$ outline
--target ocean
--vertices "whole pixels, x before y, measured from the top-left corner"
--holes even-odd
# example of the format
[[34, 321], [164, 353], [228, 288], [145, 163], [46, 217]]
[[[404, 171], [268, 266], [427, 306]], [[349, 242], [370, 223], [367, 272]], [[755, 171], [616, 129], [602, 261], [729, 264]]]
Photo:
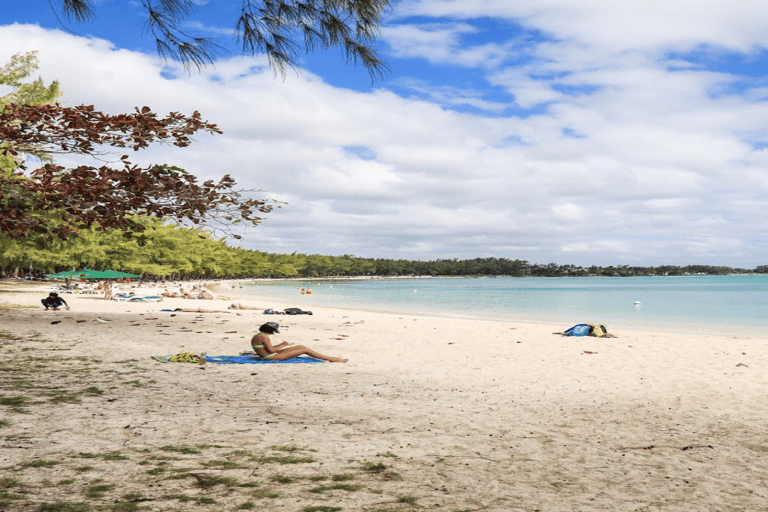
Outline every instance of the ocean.
[[300, 288], [312, 288], [312, 296], [303, 297], [299, 306], [305, 309], [311, 305], [400, 313], [408, 313], [455, 317], [499, 319], [511, 321], [548, 323], [565, 329], [577, 323], [594, 323], [606, 325], [610, 331], [625, 329], [658, 330], [754, 336], [765, 336], [768, 331], [768, 275], [740, 275], [734, 276], [638, 277], [484, 278], [415, 278], [315, 281], [263, 281], [244, 285], [243, 292], [288, 301], [298, 296]]

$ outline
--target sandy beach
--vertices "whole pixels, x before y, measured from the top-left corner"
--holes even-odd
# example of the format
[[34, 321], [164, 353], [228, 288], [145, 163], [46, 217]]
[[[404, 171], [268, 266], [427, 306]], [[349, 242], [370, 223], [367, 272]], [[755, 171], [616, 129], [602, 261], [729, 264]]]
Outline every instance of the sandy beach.
[[[309, 295], [287, 304], [256, 297], [237, 297], [225, 286], [213, 287], [217, 300], [166, 299], [155, 303], [108, 301], [97, 295], [62, 294], [72, 310], [46, 311], [39, 304], [51, 287], [6, 285], [0, 288], [0, 337], [2, 510], [181, 510], [195, 504], [195, 510], [346, 511], [755, 511], [768, 509], [768, 440], [765, 431], [768, 354], [765, 338], [702, 336], [624, 331], [615, 325], [615, 338], [566, 338], [552, 333], [570, 327], [380, 313], [324, 307]], [[151, 357], [186, 352], [233, 356], [249, 348], [249, 339], [266, 320], [282, 324], [274, 340], [304, 344], [326, 355], [350, 358], [347, 364], [221, 364], [161, 363]], [[311, 310], [313, 315], [264, 315], [262, 309], [294, 307]], [[256, 310], [231, 311], [231, 299]], [[57, 503], [81, 508], [45, 508]], [[183, 308], [207, 312], [162, 311]]]

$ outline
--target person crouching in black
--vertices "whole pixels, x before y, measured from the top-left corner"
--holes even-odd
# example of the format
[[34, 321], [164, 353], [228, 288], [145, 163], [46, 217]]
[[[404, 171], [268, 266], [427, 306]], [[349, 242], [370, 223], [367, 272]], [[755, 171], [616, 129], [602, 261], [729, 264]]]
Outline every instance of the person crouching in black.
[[49, 309], [58, 310], [63, 304], [68, 311], [70, 308], [64, 299], [58, 296], [58, 294], [52, 291], [47, 298], [40, 300], [47, 311]]

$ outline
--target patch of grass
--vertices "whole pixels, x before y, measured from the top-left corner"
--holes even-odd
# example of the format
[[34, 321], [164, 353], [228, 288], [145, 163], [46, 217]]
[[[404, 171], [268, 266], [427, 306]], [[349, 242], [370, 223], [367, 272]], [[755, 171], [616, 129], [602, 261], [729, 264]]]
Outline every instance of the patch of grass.
[[83, 458], [89, 458], [91, 459], [100, 458], [107, 461], [112, 460], [127, 460], [130, 458], [127, 456], [122, 454], [118, 451], [116, 451], [103, 454], [97, 454], [85, 452], [81, 452], [76, 456]]
[[60, 480], [58, 483], [57, 481], [57, 485], [70, 485], [74, 483], [76, 481], [73, 479], [65, 479], [64, 480]]
[[106, 492], [112, 490], [116, 486], [109, 484], [96, 484], [88, 487], [83, 490], [83, 492], [87, 497], [92, 498], [102, 498]]
[[141, 509], [137, 503], [128, 501], [130, 502], [118, 502], [111, 505], [110, 506], [109, 510], [115, 512], [128, 512], [137, 511]]
[[92, 509], [88, 503], [81, 502], [77, 503], [63, 502], [57, 502], [55, 503], [49, 503], [41, 504], [36, 510], [36, 512], [90, 512]]
[[54, 391], [46, 393], [50, 397], [48, 402], [55, 404], [80, 404], [81, 402], [78, 394], [65, 391]]
[[260, 489], [252, 492], [252, 497], [258, 499], [263, 499], [267, 498], [272, 499], [280, 498], [280, 494], [269, 491], [264, 489]]
[[202, 488], [208, 488], [213, 487], [217, 485], [236, 486], [238, 483], [235, 478], [210, 475], [196, 474], [192, 474], [197, 480], [198, 486]]
[[[224, 455], [228, 458], [245, 458], [258, 463], [268, 463], [289, 464], [308, 463], [315, 462], [314, 458], [306, 456], [290, 455], [276, 455], [254, 454], [247, 450], [237, 450]], [[302, 451], [315, 451], [289, 446], [275, 446], [270, 449], [276, 451], [294, 453]]]
[[60, 463], [58, 461], [46, 460], [37, 460], [35, 461], [25, 462], [21, 464], [21, 468], [29, 468], [52, 467]]
[[146, 471], [147, 474], [152, 475], [158, 475], [164, 473], [166, 470], [166, 468], [160, 467], [156, 467]]
[[315, 462], [315, 459], [308, 457], [286, 456], [261, 456], [256, 458], [256, 461], [260, 463], [292, 464], [309, 463]]
[[16, 408], [25, 406], [29, 404], [29, 400], [25, 397], [21, 396], [0, 396], [0, 405], [8, 406], [11, 407]]
[[256, 456], [250, 451], [246, 450], [235, 450], [224, 455], [225, 457], [238, 458], [246, 457], [247, 458], [252, 459]]
[[194, 455], [201, 454], [202, 452], [194, 448], [186, 446], [164, 446], [159, 449], [163, 450], [163, 451], [179, 453], [190, 455]]
[[80, 467], [74, 468], [76, 472], [86, 472], [91, 471], [95, 469], [93, 466], [84, 466]]
[[[0, 303], [0, 310], [24, 309], [37, 309], [37, 306], [27, 305], [12, 304], [6, 303]], [[12, 293], [16, 290], [8, 290], [4, 289], [4, 293]]]
[[300, 512], [337, 512], [342, 510], [342, 507], [322, 506], [310, 506], [302, 508]]
[[[222, 449], [220, 448], [225, 448], [224, 446], [220, 445], [202, 444], [198, 444], [197, 447], [202, 450], [202, 449], [213, 448]], [[149, 381], [153, 383], [156, 381], [152, 380], [154, 381]]]
[[105, 391], [97, 387], [92, 386], [87, 388], [80, 392], [82, 394], [91, 395], [98, 396], [96, 395], [101, 395], [105, 393]]
[[293, 446], [272, 446], [271, 449], [277, 451], [292, 452], [311, 451], [315, 451], [317, 450], [311, 449], [305, 449]]
[[238, 506], [236, 510], [250, 510], [256, 508], [256, 506], [254, 502], [248, 501]]
[[343, 490], [353, 492], [361, 489], [363, 487], [360, 485], [350, 484], [336, 483], [338, 484], [325, 485], [313, 488], [309, 490], [309, 492], [321, 494], [327, 491], [334, 490]]
[[189, 496], [181, 494], [177, 494], [173, 495], [169, 495], [165, 497], [165, 499], [170, 500], [176, 500], [182, 502], [188, 502], [193, 500], [193, 498]]
[[[181, 480], [192, 477], [193, 475], [188, 471], [190, 470], [179, 470], [180, 472], [174, 475], [170, 475], [165, 478], [165, 480]], [[173, 470], [176, 471], [178, 470]]]
[[390, 452], [387, 452], [383, 453], [377, 454], [378, 456], [383, 457], [400, 458], [399, 456]]
[[378, 473], [382, 472], [387, 469], [387, 466], [382, 463], [365, 462], [361, 465], [361, 469], [368, 472], [373, 472]]
[[5, 420], [0, 420], [0, 428], [2, 428], [10, 426], [10, 422]]
[[332, 478], [333, 481], [347, 481], [355, 479], [355, 475], [343, 474], [341, 475], [334, 475]]
[[295, 482], [295, 479], [293, 478], [281, 475], [275, 475], [271, 477], [272, 481], [283, 484], [287, 484]]
[[242, 469], [248, 467], [234, 462], [223, 460], [219, 460], [217, 461], [208, 461], [199, 463], [203, 466], [207, 468], [215, 468], [224, 470], [229, 469]]
[[413, 496], [402, 495], [397, 498], [397, 502], [399, 503], [403, 503], [412, 505], [416, 504], [418, 498]]
[[248, 482], [244, 483], [238, 484], [238, 487], [249, 488], [255, 488], [260, 487], [261, 484], [257, 482]]
[[0, 505], [4, 507], [5, 505], [10, 504], [11, 501], [18, 500], [22, 500], [27, 499], [25, 495], [10, 492], [5, 489], [0, 489]]
[[4, 478], [0, 478], [0, 489], [5, 489], [13, 487], [20, 485], [20, 482], [14, 478], [8, 477], [2, 477]]
[[114, 451], [116, 452], [112, 452], [105, 454], [101, 455], [101, 458], [106, 461], [127, 460], [129, 459], [129, 457], [120, 453], [121, 452]]
[[170, 456], [156, 455], [152, 455], [146, 458], [149, 460], [160, 461], [172, 461], [185, 460], [180, 457]]
[[213, 498], [205, 497], [194, 497], [181, 494], [171, 495], [165, 497], [165, 499], [172, 500], [177, 500], [183, 503], [186, 502], [195, 502], [203, 504], [215, 504], [216, 502]]

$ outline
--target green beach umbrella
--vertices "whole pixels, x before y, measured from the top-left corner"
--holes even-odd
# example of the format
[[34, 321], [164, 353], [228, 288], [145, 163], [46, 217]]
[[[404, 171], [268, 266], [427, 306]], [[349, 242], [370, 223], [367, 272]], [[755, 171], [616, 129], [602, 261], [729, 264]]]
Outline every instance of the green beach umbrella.
[[110, 277], [107, 278], [117, 279], [115, 278], [140, 278], [141, 276], [123, 272], [111, 270], [107, 270], [102, 272]]
[[48, 275], [47, 277], [52, 279], [61, 278], [73, 278], [96, 279], [106, 279], [129, 278], [138, 278], [142, 276], [117, 271], [111, 270], [103, 271], [99, 271], [87, 269], [71, 271], [64, 271], [57, 274]]

